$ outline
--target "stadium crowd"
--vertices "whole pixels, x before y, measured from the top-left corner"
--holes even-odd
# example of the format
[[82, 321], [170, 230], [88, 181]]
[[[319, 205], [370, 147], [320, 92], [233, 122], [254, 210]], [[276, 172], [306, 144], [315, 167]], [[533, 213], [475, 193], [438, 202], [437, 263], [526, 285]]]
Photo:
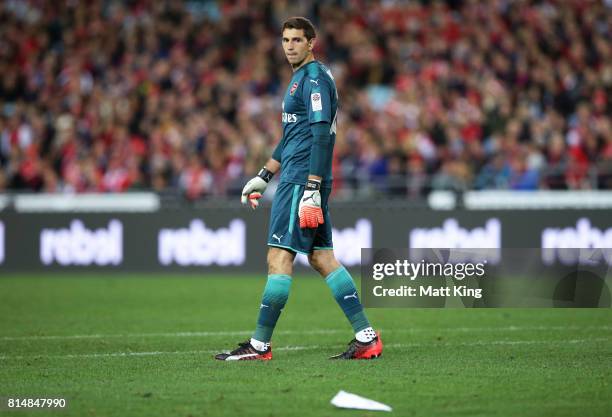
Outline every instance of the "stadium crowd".
[[190, 199], [232, 195], [264, 164], [281, 135], [280, 98], [292, 74], [280, 47], [279, 29], [286, 16], [303, 15], [310, 17], [319, 29], [315, 56], [331, 68], [339, 90], [340, 108], [333, 174], [338, 194], [372, 193], [416, 198], [432, 189], [561, 189], [612, 188], [612, 2], [579, 0], [383, 1], [348, 0], [327, 2], [251, 1], [65, 1], [7, 0], [0, 2], [0, 190], [59, 192], [118, 192], [137, 189], [178, 190]]

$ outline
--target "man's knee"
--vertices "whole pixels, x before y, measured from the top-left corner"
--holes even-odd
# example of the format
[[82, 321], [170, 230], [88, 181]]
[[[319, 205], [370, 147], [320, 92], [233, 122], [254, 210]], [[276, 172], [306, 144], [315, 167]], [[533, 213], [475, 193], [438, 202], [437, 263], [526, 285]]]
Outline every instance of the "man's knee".
[[289, 251], [279, 248], [270, 247], [268, 251], [267, 261], [268, 265], [268, 274], [284, 274], [291, 275], [292, 273], [293, 262], [295, 254]]
[[308, 259], [311, 266], [315, 270], [324, 277], [325, 277], [335, 270], [341, 266], [336, 259], [332, 250], [315, 250], [313, 253], [309, 254]]
[[313, 254], [315, 253], [310, 253], [312, 254], [308, 254], [308, 260], [311, 267], [316, 271], [320, 273], [321, 263], [321, 262], [318, 257]]

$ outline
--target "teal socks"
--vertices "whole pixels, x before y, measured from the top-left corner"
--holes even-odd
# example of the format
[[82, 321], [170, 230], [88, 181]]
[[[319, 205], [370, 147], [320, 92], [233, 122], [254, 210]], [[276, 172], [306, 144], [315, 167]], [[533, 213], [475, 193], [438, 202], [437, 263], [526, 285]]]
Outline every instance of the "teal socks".
[[264, 291], [261, 304], [256, 329], [252, 339], [262, 342], [267, 343], [271, 340], [273, 331], [281, 312], [287, 301], [289, 294], [292, 279], [291, 276], [282, 274], [270, 274], [268, 278]]
[[[270, 274], [268, 278], [262, 297], [256, 329], [252, 337], [256, 342], [269, 343], [280, 314], [288, 299], [292, 280], [291, 276], [283, 274]], [[354, 281], [348, 271], [342, 266], [324, 278], [334, 297], [349, 321], [355, 333], [371, 327], [358, 296]]]
[[355, 333], [370, 327], [370, 324], [366, 316], [362, 305], [358, 297], [357, 290], [350, 274], [342, 265], [324, 279], [331, 290], [334, 297], [351, 324]]

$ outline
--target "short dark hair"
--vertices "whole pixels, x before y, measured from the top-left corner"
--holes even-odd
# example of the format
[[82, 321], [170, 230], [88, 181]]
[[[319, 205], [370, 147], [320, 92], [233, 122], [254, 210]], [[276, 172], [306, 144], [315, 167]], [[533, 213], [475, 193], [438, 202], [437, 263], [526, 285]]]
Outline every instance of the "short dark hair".
[[302, 29], [307, 40], [312, 40], [310, 39], [316, 38], [316, 34], [314, 26], [308, 18], [302, 17], [289, 17], [283, 24], [281, 34], [286, 29]]

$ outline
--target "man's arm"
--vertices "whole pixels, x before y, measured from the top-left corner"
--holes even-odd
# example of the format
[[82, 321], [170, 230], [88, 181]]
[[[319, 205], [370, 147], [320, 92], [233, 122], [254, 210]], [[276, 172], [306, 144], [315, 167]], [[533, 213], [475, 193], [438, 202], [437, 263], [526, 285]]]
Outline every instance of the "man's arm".
[[302, 85], [302, 100], [308, 112], [312, 141], [309, 165], [309, 174], [304, 193], [299, 206], [298, 212], [300, 223], [300, 228], [316, 228], [325, 222], [321, 205], [321, 197], [320, 190], [322, 181], [331, 158], [331, 139], [330, 135], [332, 115], [332, 87], [322, 78], [310, 79]]
[[273, 174], [276, 174], [280, 169], [281, 163], [280, 165], [280, 161], [273, 157], [268, 160], [264, 166], [265, 168]]
[[276, 173], [280, 168], [280, 164], [282, 161], [282, 151], [284, 147], [284, 138], [281, 138], [274, 150], [271, 158], [266, 165], [267, 166], [273, 160], [278, 163], [278, 167], [277, 168], [274, 172]]
[[313, 138], [310, 157], [309, 175], [307, 179], [313, 179], [321, 182], [328, 162], [331, 158], [331, 150], [330, 145], [331, 141], [330, 130], [330, 123], [326, 122], [319, 122], [311, 125], [311, 131]]
[[323, 121], [311, 124], [311, 131], [313, 136], [313, 140], [311, 148], [309, 174], [304, 193], [299, 206], [299, 219], [301, 228], [315, 228], [324, 223], [324, 218], [321, 206], [321, 199], [320, 190], [322, 181], [326, 166], [331, 157], [330, 123]]

